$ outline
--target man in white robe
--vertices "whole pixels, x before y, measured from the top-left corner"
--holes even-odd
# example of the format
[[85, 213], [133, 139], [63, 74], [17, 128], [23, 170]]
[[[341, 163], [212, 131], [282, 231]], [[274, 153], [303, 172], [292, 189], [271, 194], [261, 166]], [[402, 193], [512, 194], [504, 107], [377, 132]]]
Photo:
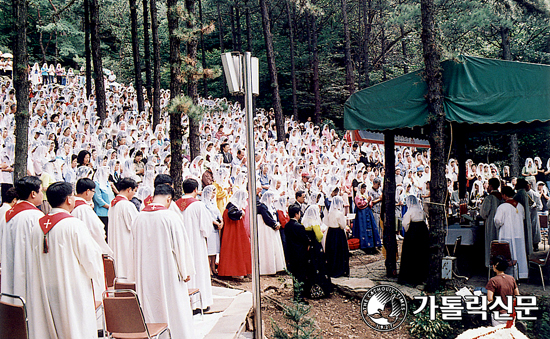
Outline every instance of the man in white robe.
[[[104, 225], [94, 211], [90, 204], [94, 196], [96, 183], [88, 178], [82, 178], [77, 181], [76, 186], [75, 207], [70, 214], [84, 222], [90, 232], [92, 238], [98, 246], [102, 254], [113, 256], [113, 252], [106, 242], [105, 239], [105, 234]], [[105, 289], [105, 282], [104, 275], [100, 275], [97, 279], [93, 281], [94, 287], [94, 293], [96, 300], [100, 300]]]
[[108, 232], [109, 247], [113, 250], [113, 256], [116, 270], [117, 278], [129, 281], [135, 281], [134, 266], [132, 225], [134, 220], [137, 216], [138, 212], [134, 204], [130, 201], [136, 193], [137, 188], [137, 184], [132, 178], [123, 178], [119, 184], [119, 193], [111, 203], [111, 207], [108, 212], [109, 223]]
[[88, 229], [81, 220], [68, 213], [74, 208], [74, 198], [72, 185], [66, 182], [56, 182], [48, 187], [46, 194], [49, 202], [52, 207], [51, 213], [41, 218], [32, 232], [30, 241], [33, 249], [33, 268], [37, 275], [34, 286], [31, 302], [41, 304], [43, 313], [47, 320], [47, 325], [36, 338], [50, 338], [69, 339], [73, 338], [92, 339], [97, 338], [96, 316], [92, 281], [96, 280], [103, 275], [102, 255], [99, 247], [92, 238]]
[[104, 225], [90, 205], [94, 195], [96, 184], [91, 179], [83, 178], [78, 180], [76, 184], [75, 207], [71, 213], [71, 214], [84, 222], [88, 228], [94, 239], [101, 249], [102, 253], [113, 257], [113, 252], [105, 240], [105, 232]]
[[189, 289], [197, 288], [201, 291], [202, 305], [205, 309], [213, 304], [211, 280], [206, 240], [213, 230], [213, 227], [210, 214], [204, 203], [196, 199], [198, 192], [198, 183], [195, 179], [189, 178], [183, 181], [184, 196], [176, 202], [181, 211], [183, 218], [183, 224], [188, 235], [193, 254], [195, 270], [195, 274], [191, 275], [191, 279], [188, 284]]
[[519, 279], [528, 279], [528, 265], [526, 253], [523, 224], [525, 213], [522, 205], [512, 198], [514, 196], [514, 192], [511, 187], [505, 186], [502, 190], [503, 203], [498, 207], [494, 218], [495, 224], [498, 230], [498, 237], [499, 241], [507, 241], [510, 245], [511, 254], [513, 260], [517, 260], [519, 275]]
[[[186, 243], [191, 244], [187, 231], [183, 225], [183, 217], [181, 211], [176, 202], [173, 195], [170, 203], [169, 210], [175, 212], [182, 221], [181, 227], [182, 226], [183, 233]], [[187, 246], [183, 249], [185, 252], [183, 256], [187, 266], [190, 270], [194, 272], [194, 258], [192, 248], [191, 246]], [[170, 175], [166, 174], [158, 174], [154, 180], [154, 187], [164, 184], [168, 184], [173, 188], [173, 180]], [[154, 196], [150, 196], [146, 200], [150, 199], [148, 203], [152, 202]]]
[[45, 215], [35, 206], [42, 204], [43, 194], [40, 178], [33, 176], [27, 176], [15, 182], [15, 188], [20, 199], [14, 207], [8, 210], [0, 223], [1, 255], [2, 270], [1, 281], [1, 292], [19, 296], [26, 300], [29, 319], [29, 327], [30, 337], [40, 338], [40, 329], [45, 327], [45, 321], [40, 310], [41, 303], [36, 304], [33, 297], [33, 283], [37, 276], [32, 270], [32, 248], [30, 240], [32, 231], [38, 224], [38, 220]]
[[173, 338], [194, 338], [193, 319], [188, 292], [187, 283], [194, 272], [193, 267], [189, 267], [185, 249], [190, 247], [184, 235], [183, 224], [179, 215], [167, 208], [171, 204], [173, 190], [169, 185], [163, 184], [156, 187], [153, 199], [139, 214], [133, 223], [135, 268], [136, 276], [136, 288], [140, 299], [146, 322], [157, 323], [168, 323]]

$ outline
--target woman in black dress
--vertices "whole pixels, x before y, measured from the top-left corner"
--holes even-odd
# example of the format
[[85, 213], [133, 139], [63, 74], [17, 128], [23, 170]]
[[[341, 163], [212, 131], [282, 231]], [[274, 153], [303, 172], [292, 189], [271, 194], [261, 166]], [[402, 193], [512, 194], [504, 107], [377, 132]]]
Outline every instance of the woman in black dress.
[[325, 254], [321, 243], [323, 236], [320, 228], [321, 222], [320, 211], [318, 205], [312, 205], [307, 208], [302, 219], [302, 223], [310, 240], [310, 247], [308, 253], [307, 278], [303, 287], [305, 296], [314, 299], [321, 298], [329, 295], [332, 291], [332, 284], [327, 271], [327, 263]]
[[429, 232], [425, 221], [426, 216], [416, 197], [411, 195], [406, 198], [407, 211], [403, 217], [403, 227], [406, 231], [403, 243], [401, 257], [400, 269], [398, 281], [401, 284], [406, 284], [415, 285], [422, 284], [427, 279], [429, 266]]
[[324, 222], [328, 227], [325, 244], [325, 252], [327, 260], [327, 271], [329, 276], [332, 277], [349, 276], [349, 251], [346, 233], [349, 229], [346, 223], [346, 219], [343, 213], [344, 209], [344, 200], [339, 196], [334, 196], [331, 206]]

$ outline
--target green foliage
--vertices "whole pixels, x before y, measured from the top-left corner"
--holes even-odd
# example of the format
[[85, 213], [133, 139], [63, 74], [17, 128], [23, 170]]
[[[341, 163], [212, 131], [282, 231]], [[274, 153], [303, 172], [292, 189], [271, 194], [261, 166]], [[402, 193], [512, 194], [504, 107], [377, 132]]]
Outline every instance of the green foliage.
[[193, 119], [198, 120], [202, 119], [203, 115], [204, 115], [204, 111], [203, 107], [194, 104], [193, 99], [185, 95], [179, 95], [171, 100], [169, 105], [168, 110], [170, 114], [183, 114]]
[[527, 333], [530, 338], [537, 339], [543, 339], [550, 338], [550, 297], [546, 296], [538, 297], [537, 305], [539, 309], [535, 316], [538, 319], [535, 321], [526, 322], [528, 333]]
[[[340, 1], [320, 0], [287, 0], [270, 2], [271, 25], [283, 112], [288, 115], [292, 114], [292, 99], [289, 27], [295, 28], [295, 53], [298, 111], [300, 120], [304, 121], [314, 113], [311, 35], [308, 23], [312, 13], [317, 27], [322, 118], [330, 120], [341, 133], [343, 125], [343, 106], [349, 95], [345, 88], [345, 64], [342, 10]], [[510, 46], [513, 60], [550, 64], [550, 26], [548, 3], [541, 0], [518, 1], [508, 0], [435, 0], [437, 11], [436, 22], [439, 34], [441, 57], [447, 59], [463, 54], [501, 59], [502, 52], [500, 27], [508, 27], [510, 31]], [[365, 21], [363, 9], [365, 1], [348, 1], [347, 11], [351, 38], [351, 54], [357, 91], [373, 85], [423, 67], [419, 0], [370, 1], [370, 42], [365, 56]], [[221, 37], [225, 52], [239, 49], [233, 38], [232, 27], [241, 27], [242, 51], [250, 49], [260, 60], [260, 95], [256, 99], [257, 108], [272, 108], [271, 81], [268, 72], [261, 18], [256, 1], [202, 0], [203, 19], [200, 23], [198, 7], [193, 17], [180, 6], [175, 14], [180, 16], [179, 36], [186, 42], [200, 37], [198, 33], [203, 32], [206, 59], [203, 67], [199, 48], [197, 65], [182, 64], [184, 75], [212, 79], [220, 74]], [[67, 0], [31, 0], [29, 4], [28, 38], [30, 62], [52, 62], [79, 69], [84, 63], [83, 1], [76, 1], [57, 17], [54, 13], [68, 4]], [[104, 67], [115, 71], [118, 82], [133, 83], [133, 73], [129, 8], [128, 1], [102, 0], [100, 4], [100, 23], [99, 27]], [[157, 1], [161, 65], [161, 86], [167, 89], [169, 82], [169, 46], [166, 2]], [[6, 52], [10, 46], [12, 9], [9, 1], [0, 1], [0, 50]], [[227, 95], [225, 79], [221, 77], [209, 82], [206, 94], [199, 85], [199, 95], [218, 97]], [[524, 149], [546, 154], [549, 147], [535, 148], [542, 144], [526, 136]], [[143, 16], [142, 1], [138, 1], [138, 34], [143, 54]], [[502, 153], [490, 153], [490, 158], [507, 162], [505, 149]], [[230, 15], [230, 6], [239, 6], [240, 22]], [[474, 156], [486, 162], [487, 150], [480, 149]], [[287, 22], [286, 1], [290, 1], [292, 20]], [[187, 19], [200, 29], [189, 30], [185, 27]], [[246, 25], [245, 10], [250, 10], [250, 28]], [[364, 73], [366, 56], [370, 61], [368, 76]], [[507, 145], [497, 141], [498, 137], [491, 137], [491, 145]], [[186, 45], [182, 44], [182, 57], [186, 55]], [[246, 36], [250, 30], [251, 42]], [[520, 135], [520, 153], [523, 139]], [[218, 5], [222, 14], [218, 18]]]
[[436, 316], [435, 320], [430, 320], [429, 311], [427, 308], [418, 314], [414, 315], [412, 320], [409, 324], [410, 328], [409, 329], [410, 333], [416, 338], [421, 339], [437, 339], [454, 338], [456, 335], [453, 330], [453, 327], [447, 322], [443, 320], [440, 313], [436, 312]]
[[291, 329], [290, 334], [278, 326], [271, 317], [271, 324], [273, 331], [272, 339], [320, 339], [321, 337], [317, 332], [314, 319], [307, 316], [311, 310], [312, 307], [298, 301], [296, 301], [301, 299], [302, 287], [303, 283], [299, 282], [288, 270], [287, 272], [291, 277], [293, 281], [294, 291], [294, 300], [290, 306], [283, 306], [283, 313], [287, 324]]

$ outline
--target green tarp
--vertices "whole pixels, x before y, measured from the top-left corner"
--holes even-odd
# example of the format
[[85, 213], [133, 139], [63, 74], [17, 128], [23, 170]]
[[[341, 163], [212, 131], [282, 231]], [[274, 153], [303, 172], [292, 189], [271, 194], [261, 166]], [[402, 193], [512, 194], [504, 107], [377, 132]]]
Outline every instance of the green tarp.
[[[543, 122], [550, 121], [550, 66], [465, 56], [461, 56], [458, 60], [450, 60], [442, 62], [444, 91], [444, 107], [447, 121], [472, 124], [501, 124], [539, 121]], [[427, 86], [423, 78], [423, 70], [419, 70], [356, 92], [346, 101], [344, 111], [344, 128], [350, 130], [363, 130], [380, 131], [423, 126], [428, 123], [428, 110], [425, 98]]]

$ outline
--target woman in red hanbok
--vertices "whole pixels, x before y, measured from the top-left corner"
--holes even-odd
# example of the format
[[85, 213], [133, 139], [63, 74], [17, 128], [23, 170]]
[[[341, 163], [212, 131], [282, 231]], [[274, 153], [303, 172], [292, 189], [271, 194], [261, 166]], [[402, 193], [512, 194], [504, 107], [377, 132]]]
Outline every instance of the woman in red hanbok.
[[250, 241], [245, 229], [244, 220], [245, 213], [244, 209], [246, 205], [248, 193], [244, 190], [237, 190], [230, 199], [223, 214], [223, 220], [224, 226], [222, 235], [220, 253], [218, 271], [218, 276], [225, 276], [238, 277], [248, 275], [252, 273], [251, 264], [251, 252]]

